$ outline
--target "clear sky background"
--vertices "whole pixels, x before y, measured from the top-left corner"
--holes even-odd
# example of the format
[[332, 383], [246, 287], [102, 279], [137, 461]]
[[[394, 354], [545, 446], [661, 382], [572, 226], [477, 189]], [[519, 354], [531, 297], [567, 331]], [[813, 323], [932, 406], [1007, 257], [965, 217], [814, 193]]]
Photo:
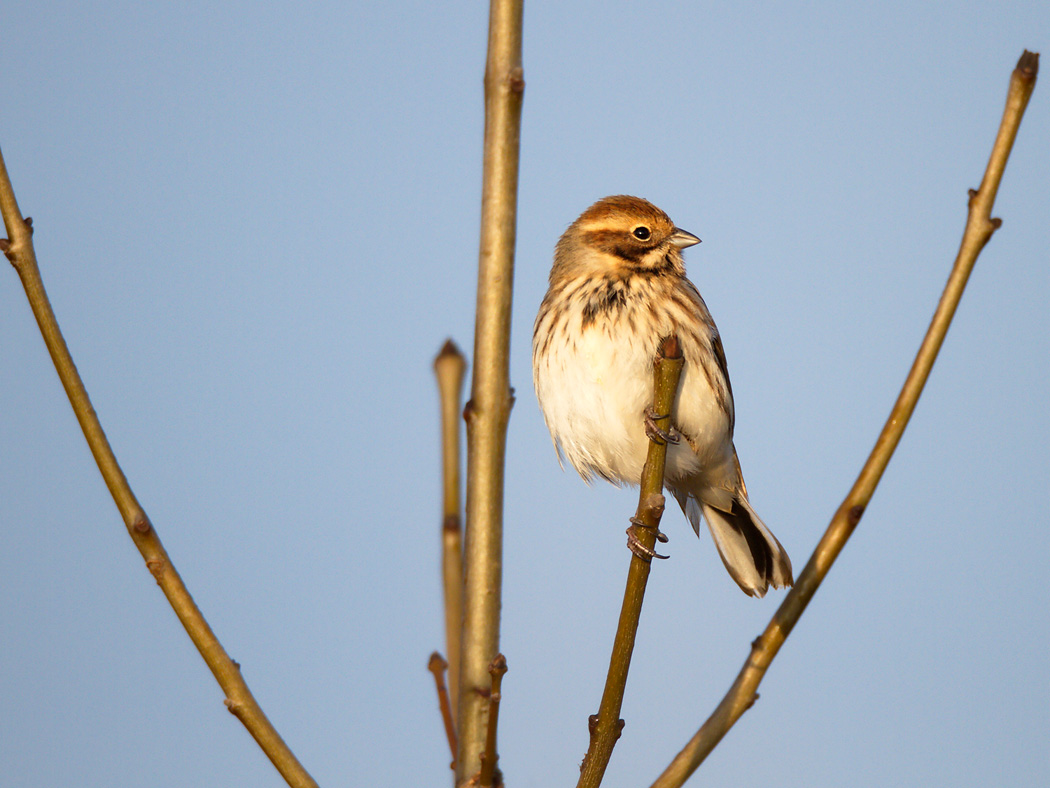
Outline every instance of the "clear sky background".
[[[482, 3], [60, 3], [8, 3], [2, 23], [0, 141], [23, 211], [35, 218], [37, 251], [57, 315], [114, 448], [183, 578], [277, 727], [321, 785], [447, 785], [449, 761], [426, 660], [440, 646], [438, 411], [430, 361], [449, 335], [471, 353], [478, 239], [486, 9]], [[1033, 2], [691, 4], [531, 1], [525, 8], [525, 93], [511, 373], [518, 395], [508, 434], [503, 649], [510, 663], [501, 710], [500, 762], [513, 786], [573, 785], [598, 703], [629, 556], [623, 535], [636, 495], [560, 471], [532, 391], [529, 343], [554, 244], [566, 225], [598, 197], [621, 192], [648, 197], [704, 242], [686, 260], [722, 331], [737, 402], [737, 442], [753, 503], [801, 568], [863, 462], [904, 378], [958, 248], [969, 187], [978, 186], [1002, 111], [1009, 74], [1024, 48], [1050, 54], [1050, 4]], [[756, 703], [689, 784], [807, 786], [1035, 786], [1050, 781], [1050, 518], [1047, 513], [1050, 358], [1050, 73], [1038, 84], [995, 205], [1004, 223], [982, 255], [924, 396], [863, 522], [768, 674]], [[237, 721], [143, 565], [90, 458], [12, 269], [0, 277], [0, 754], [6, 786], [277, 786], [283, 783]], [[672, 559], [654, 567], [608, 786], [649, 785], [723, 694], [784, 594], [752, 601], [726, 575], [706, 532], [698, 542], [677, 510], [664, 518]]]

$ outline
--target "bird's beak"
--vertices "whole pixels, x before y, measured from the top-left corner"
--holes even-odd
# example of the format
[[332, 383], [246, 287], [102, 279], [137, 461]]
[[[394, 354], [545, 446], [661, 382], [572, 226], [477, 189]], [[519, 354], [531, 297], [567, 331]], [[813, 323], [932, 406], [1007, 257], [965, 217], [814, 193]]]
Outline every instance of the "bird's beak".
[[670, 241], [676, 248], [683, 249], [701, 243], [701, 239], [694, 235], [677, 227], [675, 233], [671, 236]]

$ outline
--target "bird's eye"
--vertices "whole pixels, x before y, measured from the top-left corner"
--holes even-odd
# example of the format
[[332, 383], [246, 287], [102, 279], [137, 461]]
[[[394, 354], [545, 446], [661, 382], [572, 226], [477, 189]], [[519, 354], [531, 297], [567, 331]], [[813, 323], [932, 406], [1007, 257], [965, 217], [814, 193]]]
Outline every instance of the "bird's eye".
[[635, 228], [632, 232], [633, 236], [639, 240], [646, 241], [651, 238], [651, 233], [648, 227], [643, 225]]

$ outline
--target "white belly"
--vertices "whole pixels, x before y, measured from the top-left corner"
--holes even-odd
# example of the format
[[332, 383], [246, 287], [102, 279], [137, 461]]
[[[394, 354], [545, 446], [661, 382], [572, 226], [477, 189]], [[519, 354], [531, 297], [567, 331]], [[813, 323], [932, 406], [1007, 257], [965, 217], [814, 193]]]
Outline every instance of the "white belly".
[[[596, 474], [613, 481], [638, 484], [649, 444], [644, 428], [644, 411], [653, 401], [652, 363], [656, 344], [645, 345], [619, 321], [601, 330], [594, 326], [584, 331], [574, 343], [551, 343], [547, 356], [535, 366], [534, 377], [537, 395], [552, 436], [566, 458], [586, 479]], [[673, 425], [688, 439], [668, 448], [667, 478], [672, 479], [694, 477], [704, 469], [723, 466], [732, 447], [728, 416], [719, 408], [718, 401], [698, 363], [689, 363], [690, 348], [686, 348], [686, 361], [672, 418]]]

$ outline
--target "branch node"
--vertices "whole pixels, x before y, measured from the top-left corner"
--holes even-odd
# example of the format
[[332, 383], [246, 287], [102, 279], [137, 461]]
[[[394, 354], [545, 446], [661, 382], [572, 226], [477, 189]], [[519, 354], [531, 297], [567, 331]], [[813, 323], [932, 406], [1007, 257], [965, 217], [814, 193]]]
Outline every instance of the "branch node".
[[499, 652], [489, 665], [489, 672], [494, 680], [494, 692], [498, 691], [498, 685], [497, 680], [501, 680], [508, 671], [507, 661], [505, 656]]
[[649, 515], [655, 520], [661, 519], [664, 512], [666, 500], [664, 495], [658, 492], [647, 495], [644, 500], [643, 505], [646, 509]]
[[460, 516], [454, 513], [452, 514], [446, 515], [443, 521], [443, 532], [459, 533], [461, 530], [461, 523]]
[[145, 562], [147, 569], [159, 583], [162, 575], [164, 572], [164, 568], [165, 562], [159, 559], [150, 559]]
[[507, 83], [510, 90], [515, 93], [522, 94], [525, 88], [525, 84], [523, 68], [519, 66], [512, 69], [509, 73]]
[[858, 504], [851, 507], [848, 512], [848, 523], [851, 529], [856, 527], [863, 515], [866, 507], [862, 504]]

